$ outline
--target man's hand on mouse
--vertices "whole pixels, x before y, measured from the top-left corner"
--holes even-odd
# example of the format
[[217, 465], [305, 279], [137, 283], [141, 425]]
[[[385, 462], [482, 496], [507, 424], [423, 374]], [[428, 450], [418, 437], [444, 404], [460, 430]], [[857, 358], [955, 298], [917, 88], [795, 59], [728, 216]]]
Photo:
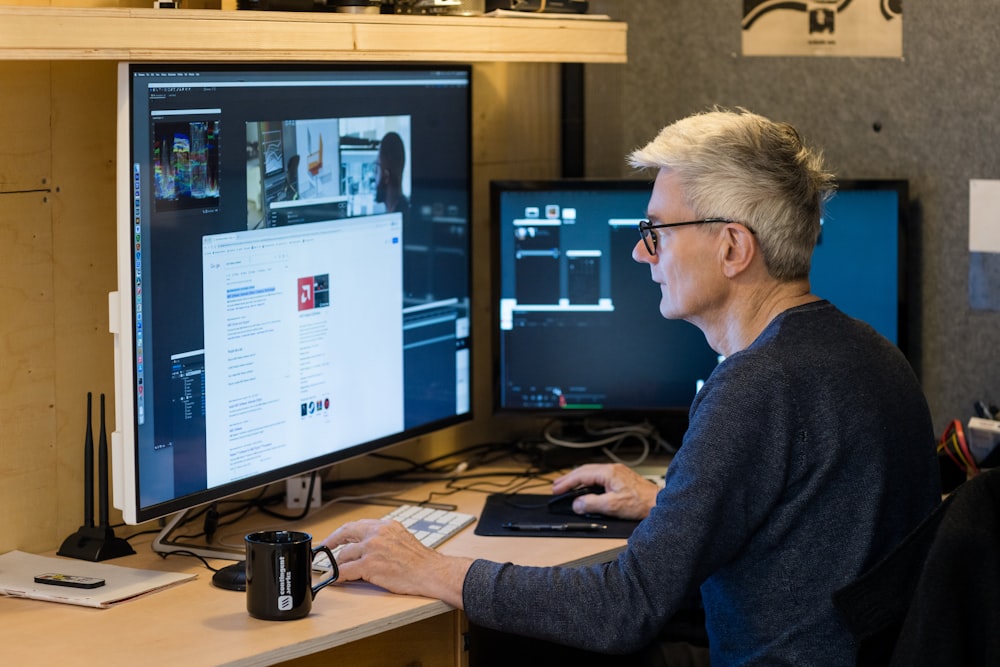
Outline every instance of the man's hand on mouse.
[[579, 514], [595, 513], [627, 519], [644, 519], [655, 504], [658, 487], [651, 482], [623, 464], [585, 464], [558, 478], [553, 482], [552, 494], [561, 494], [581, 486], [597, 484], [604, 487], [605, 493], [583, 495], [573, 500], [573, 511]]

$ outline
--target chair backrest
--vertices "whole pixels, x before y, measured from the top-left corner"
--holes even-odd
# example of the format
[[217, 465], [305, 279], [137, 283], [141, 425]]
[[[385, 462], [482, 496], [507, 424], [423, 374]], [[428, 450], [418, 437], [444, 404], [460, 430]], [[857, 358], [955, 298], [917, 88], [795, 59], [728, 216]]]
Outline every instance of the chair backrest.
[[1000, 556], [1000, 468], [985, 471], [962, 484], [886, 558], [849, 585], [834, 593], [834, 603], [857, 641], [857, 663], [858, 667], [881, 666], [1000, 665]]

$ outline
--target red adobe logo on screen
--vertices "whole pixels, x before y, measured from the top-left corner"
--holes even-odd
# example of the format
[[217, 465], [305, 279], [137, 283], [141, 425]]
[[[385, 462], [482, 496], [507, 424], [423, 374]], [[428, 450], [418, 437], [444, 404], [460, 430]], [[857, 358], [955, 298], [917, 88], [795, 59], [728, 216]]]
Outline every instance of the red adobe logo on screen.
[[314, 289], [314, 277], [298, 278], [298, 311], [313, 309], [315, 300]]

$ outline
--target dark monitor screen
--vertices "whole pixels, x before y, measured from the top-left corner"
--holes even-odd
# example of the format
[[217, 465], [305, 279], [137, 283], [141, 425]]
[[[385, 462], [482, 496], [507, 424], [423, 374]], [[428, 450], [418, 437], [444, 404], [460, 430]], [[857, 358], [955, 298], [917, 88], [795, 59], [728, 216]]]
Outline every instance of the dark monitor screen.
[[462, 66], [122, 64], [119, 69], [118, 247], [119, 289], [112, 300], [116, 347], [116, 431], [113, 435], [114, 499], [128, 522], [144, 521], [329, 465], [471, 417], [470, 376], [470, 67]]
[[813, 293], [832, 302], [847, 314], [867, 322], [905, 352], [909, 351], [906, 325], [907, 232], [909, 200], [908, 182], [904, 180], [844, 180], [839, 183], [837, 193], [826, 203], [821, 221], [821, 231], [813, 254], [810, 281]]
[[[638, 239], [637, 222], [645, 217], [652, 183], [644, 180], [561, 180], [543, 181], [495, 181], [490, 185], [493, 232], [494, 395], [496, 411], [551, 413], [568, 411], [626, 413], [658, 411], [686, 411], [699, 387], [720, 361], [699, 330], [688, 322], [664, 320], [658, 309], [660, 294], [647, 265], [636, 263], [630, 255]], [[896, 344], [901, 341], [901, 218], [906, 202], [905, 184], [895, 182], [847, 182], [827, 205], [813, 269], [814, 291], [856, 317], [867, 320]]]
[[556, 181], [495, 181], [491, 185], [494, 242], [495, 390], [496, 409], [503, 411], [601, 411], [624, 412], [687, 408], [698, 387], [719, 361], [698, 329], [687, 322], [666, 320], [659, 314], [659, 289], [650, 278], [649, 267], [635, 262], [630, 255], [638, 239], [637, 222], [645, 217], [652, 182], [640, 180], [564, 180]]

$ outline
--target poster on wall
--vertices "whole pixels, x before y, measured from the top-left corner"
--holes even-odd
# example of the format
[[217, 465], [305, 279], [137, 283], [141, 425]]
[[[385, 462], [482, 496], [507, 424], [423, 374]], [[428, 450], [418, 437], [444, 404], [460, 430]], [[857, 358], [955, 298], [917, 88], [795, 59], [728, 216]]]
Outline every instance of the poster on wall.
[[902, 58], [902, 0], [743, 0], [742, 47], [744, 56], [836, 56]]

